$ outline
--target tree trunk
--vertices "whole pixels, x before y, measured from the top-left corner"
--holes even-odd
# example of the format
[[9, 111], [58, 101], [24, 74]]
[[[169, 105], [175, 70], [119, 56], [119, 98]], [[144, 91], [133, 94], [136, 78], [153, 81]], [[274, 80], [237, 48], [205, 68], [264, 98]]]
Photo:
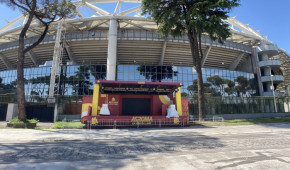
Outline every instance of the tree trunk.
[[29, 14], [29, 15], [28, 19], [21, 32], [19, 36], [19, 46], [18, 51], [17, 70], [17, 94], [18, 112], [18, 119], [25, 121], [26, 119], [25, 100], [25, 96], [24, 81], [24, 60], [25, 52], [24, 47], [25, 49], [24, 42], [24, 38], [29, 27], [32, 21], [33, 17], [34, 10], [36, 5], [36, 1], [34, 1], [33, 4], [33, 12]]
[[22, 121], [26, 120], [25, 100], [24, 83], [24, 46], [24, 37], [20, 37], [19, 40], [18, 58], [17, 67], [17, 93], [18, 111], [18, 119], [22, 120]]
[[198, 97], [199, 113], [199, 121], [203, 121], [205, 118], [205, 100], [204, 93], [203, 80], [202, 76], [201, 61], [198, 65], [198, 62], [196, 68], [197, 75], [198, 91]]
[[[198, 93], [198, 97], [199, 115], [199, 121], [203, 121], [205, 118], [205, 104], [204, 89], [203, 84], [201, 64], [202, 56], [200, 56], [199, 51], [199, 46], [197, 38], [192, 31], [188, 31], [188, 36], [190, 44], [194, 67], [197, 73], [197, 77]], [[201, 43], [200, 41], [199, 43]]]

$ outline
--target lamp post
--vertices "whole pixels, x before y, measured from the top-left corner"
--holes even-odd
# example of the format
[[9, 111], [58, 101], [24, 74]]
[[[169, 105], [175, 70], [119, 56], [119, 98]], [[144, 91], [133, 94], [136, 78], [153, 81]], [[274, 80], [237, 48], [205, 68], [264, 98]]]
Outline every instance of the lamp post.
[[275, 95], [274, 88], [273, 81], [272, 77], [275, 75], [270, 74], [271, 81], [272, 85], [272, 89], [274, 101], [275, 112], [277, 112], [276, 100]]

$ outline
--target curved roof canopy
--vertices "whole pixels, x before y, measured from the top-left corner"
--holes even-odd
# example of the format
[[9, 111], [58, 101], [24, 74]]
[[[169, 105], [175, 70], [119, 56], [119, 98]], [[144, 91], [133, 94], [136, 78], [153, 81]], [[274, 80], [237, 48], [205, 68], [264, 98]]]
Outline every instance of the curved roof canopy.
[[[137, 29], [153, 31], [157, 30], [157, 26], [153, 20], [148, 17], [141, 15], [141, 0], [78, 0], [73, 2], [77, 9], [77, 12], [74, 18], [66, 19], [65, 24], [66, 32], [93, 31], [93, 30], [108, 29], [110, 19], [114, 18], [118, 19], [120, 29]], [[267, 38], [259, 33], [259, 31], [255, 30], [248, 25], [243, 23], [239, 21], [234, 17], [230, 17], [224, 21], [229, 24], [232, 32], [232, 36], [228, 38], [228, 41], [254, 46], [261, 42], [272, 44]], [[0, 45], [9, 42], [16, 41], [23, 26], [26, 21], [26, 16], [21, 16], [11, 21], [6, 25], [0, 29]], [[35, 20], [34, 20], [27, 34], [27, 38], [32, 37], [38, 36], [42, 33], [43, 29], [41, 25]], [[48, 33], [48, 35], [52, 35], [56, 34], [57, 26], [57, 21], [50, 26]], [[283, 55], [289, 56], [283, 49], [279, 49]]]
[[[156, 30], [157, 28], [156, 24], [149, 18], [145, 18], [144, 16], [141, 16], [141, 0], [79, 0], [73, 2], [77, 9], [77, 13], [75, 18], [67, 19], [66, 22], [66, 28], [68, 32], [73, 31], [87, 31], [95, 29], [100, 28], [108, 27], [108, 21], [112, 16], [120, 20], [120, 28], [125, 28], [136, 27], [141, 29], [150, 30]], [[253, 29], [249, 26], [239, 21], [232, 16], [225, 21], [231, 25], [231, 29], [233, 34], [229, 39], [229, 40], [240, 43], [249, 44], [254, 44], [258, 41], [268, 41], [266, 37], [262, 36], [259, 32]], [[7, 42], [13, 41], [18, 39], [18, 34], [26, 21], [26, 16], [21, 16], [11, 21], [5, 26], [0, 29], [0, 44]], [[42, 29], [40, 24], [38, 24], [37, 20], [34, 20], [32, 26], [29, 30], [27, 37], [31, 37], [39, 35], [41, 33]], [[50, 29], [48, 34], [54, 34], [56, 30], [56, 23], [54, 23]], [[106, 7], [110, 6], [113, 11], [108, 11], [102, 7]]]

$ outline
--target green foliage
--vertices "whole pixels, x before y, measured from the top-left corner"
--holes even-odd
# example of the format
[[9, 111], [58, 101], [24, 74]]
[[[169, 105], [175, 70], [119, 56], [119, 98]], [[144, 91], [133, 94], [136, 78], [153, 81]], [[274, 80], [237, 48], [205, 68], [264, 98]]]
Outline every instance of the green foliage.
[[218, 39], [221, 41], [225, 39], [230, 35], [230, 31], [227, 23], [222, 20], [228, 19], [228, 14], [233, 7], [239, 6], [239, 0], [190, 0], [186, 1], [182, 0], [143, 0], [142, 3], [143, 14], [150, 14], [157, 23], [159, 27], [159, 32], [165, 36], [169, 34], [173, 36], [178, 36], [189, 31], [193, 31], [197, 36], [206, 33], [213, 39]]
[[[198, 75], [198, 83], [200, 87], [198, 89], [198, 95], [200, 99], [204, 99], [205, 88], [203, 84], [202, 73], [201, 66], [202, 68], [201, 62], [204, 56], [202, 46], [202, 35], [206, 34], [213, 40], [218, 39], [221, 43], [232, 34], [230, 32], [229, 26], [224, 20], [228, 19], [228, 14], [233, 7], [239, 6], [239, 0], [169, 0], [143, 0], [142, 3], [143, 14], [150, 14], [158, 26], [158, 31], [161, 35], [165, 36], [172, 35], [173, 37], [187, 34], [190, 44], [193, 62], [193, 65]], [[205, 117], [205, 105], [204, 100], [199, 100], [199, 107], [200, 113], [199, 117], [202, 121]]]
[[246, 125], [253, 124], [270, 123], [275, 123], [290, 122], [290, 117], [275, 117], [273, 118], [265, 118], [249, 119], [242, 119], [226, 120], [224, 121], [224, 125]]
[[[24, 76], [23, 71], [24, 73], [24, 57], [27, 52], [31, 50], [42, 42], [46, 35], [48, 31], [50, 24], [58, 19], [60, 20], [66, 17], [72, 16], [76, 11], [76, 7], [72, 4], [70, 0], [60, 0], [62, 1], [56, 0], [1, 0], [0, 3], [5, 4], [13, 9], [17, 8], [18, 9], [23, 12], [27, 19], [20, 32], [18, 42], [18, 55], [17, 60], [18, 58], [17, 67], [17, 80], [18, 88], [17, 86], [18, 110], [18, 116], [22, 121], [26, 120], [25, 101]], [[35, 42], [28, 46], [23, 45], [26, 38], [28, 29], [29, 29], [33, 20], [34, 20], [43, 25], [44, 27], [43, 31]]]
[[254, 91], [256, 88], [255, 82], [254, 79], [250, 80], [248, 80], [244, 77], [243, 76], [239, 76], [234, 80], [239, 83], [238, 84], [236, 87], [234, 87], [237, 94], [237, 96], [246, 96], [248, 91], [251, 95], [253, 90]]
[[186, 92], [182, 92], [181, 95], [181, 97], [188, 97], [188, 94]]
[[11, 123], [24, 123], [24, 121], [20, 120], [16, 117], [12, 119], [8, 122]]
[[[212, 95], [213, 96], [219, 96], [224, 95], [224, 92], [228, 93], [228, 95], [232, 95], [235, 90], [234, 88], [235, 84], [233, 81], [226, 79], [222, 79], [220, 76], [216, 75], [207, 78], [207, 82], [203, 83], [204, 87], [204, 93], [208, 93]], [[193, 80], [193, 84], [187, 87], [187, 91], [188, 90], [192, 93], [193, 93], [197, 92], [198, 88], [197, 80]], [[226, 84], [228, 86], [225, 88]]]
[[[107, 68], [101, 65], [89, 66], [84, 65], [78, 67], [76, 72], [71, 76], [67, 77], [66, 73], [68, 68], [67, 66], [62, 66], [61, 69], [61, 73], [60, 78], [56, 78], [55, 81], [55, 91], [58, 91], [58, 94], [63, 95], [64, 95], [67, 90], [67, 85], [72, 85], [74, 90], [73, 92], [74, 94], [83, 95], [88, 95], [92, 94], [92, 92], [89, 88], [89, 87], [94, 84], [90, 82], [90, 76], [92, 75], [95, 79], [96, 80], [101, 80], [106, 78], [106, 74], [99, 74], [101, 73], [105, 73]], [[38, 101], [42, 101], [44, 99], [40, 97], [46, 94], [47, 93], [48, 95], [48, 91], [45, 91], [48, 87], [50, 84], [50, 76], [43, 76], [39, 77], [35, 77], [25, 81], [26, 84], [32, 84], [33, 90], [31, 91], [31, 95], [34, 95], [33, 98]]]
[[88, 95], [89, 93], [89, 86], [93, 85], [92, 84], [89, 80], [90, 76], [90, 70], [89, 66], [79, 66], [78, 69], [78, 71], [76, 71], [74, 76], [72, 76], [68, 77], [68, 84], [72, 85], [73, 87], [74, 92], [72, 93], [79, 95]]
[[[204, 83], [204, 91], [205, 93], [209, 93], [213, 96], [218, 96], [225, 95], [226, 92], [229, 96], [234, 94], [238, 96], [244, 96], [248, 95], [248, 92], [251, 96], [255, 91], [256, 87], [255, 79], [248, 80], [243, 76], [239, 76], [234, 80], [236, 81], [234, 82], [230, 80], [221, 78], [219, 75], [215, 75], [207, 78], [207, 82]], [[193, 84], [187, 87], [187, 90], [191, 93], [196, 93], [198, 89], [198, 87], [197, 80], [193, 80]], [[237, 85], [234, 83], [237, 82]]]
[[27, 122], [32, 123], [38, 123], [40, 121], [34, 118], [32, 119], [27, 119]]
[[[204, 84], [203, 82], [204, 89], [204, 93], [208, 93], [216, 95], [218, 95], [215, 90], [211, 88], [211, 83], [209, 83], [205, 82]], [[194, 81], [193, 79], [193, 84], [188, 86], [187, 89], [191, 94], [196, 93], [198, 90], [198, 86], [197, 79], [195, 79]]]
[[[220, 91], [218, 92], [222, 95], [224, 95], [224, 92], [228, 92], [230, 93], [232, 88], [235, 86], [234, 82], [230, 80], [226, 79], [222, 79], [220, 76], [216, 75], [214, 76], [209, 77], [208, 76], [207, 81], [213, 85], [216, 91]], [[226, 85], [229, 87], [226, 87], [227, 90], [225, 90], [225, 84]]]
[[60, 122], [55, 122], [53, 126], [53, 129], [58, 129], [67, 128], [78, 129], [82, 129], [84, 125], [85, 124], [83, 124], [80, 122], [62, 122], [58, 121]]
[[39, 121], [40, 120], [34, 119], [27, 119], [24, 121], [21, 120], [16, 117], [12, 119], [8, 122], [11, 123], [38, 123]]
[[224, 84], [225, 84], [224, 78], [223, 80], [220, 76], [216, 75], [214, 76], [209, 77], [208, 76], [207, 81], [216, 86], [220, 86]]
[[12, 81], [11, 83], [7, 84], [2, 83], [3, 80], [0, 76], [0, 94], [13, 93], [15, 93], [16, 87], [16, 81]]
[[148, 66], [142, 65], [137, 68], [137, 69], [140, 73], [142, 75], [147, 79], [153, 81], [161, 82], [164, 79], [169, 78], [167, 79], [172, 79], [174, 75], [175, 76], [176, 76], [178, 72], [173, 70], [173, 66]]
[[194, 124], [197, 125], [201, 124], [205, 126], [216, 126], [225, 125], [229, 126], [240, 125], [249, 125], [256, 124], [273, 123], [277, 123], [290, 122], [290, 117], [276, 117], [272, 118], [265, 118], [247, 119], [242, 119], [224, 120], [223, 124], [222, 122], [206, 121], [201, 121], [203, 122], [198, 121], [194, 121]]
[[[18, 0], [1, 0], [0, 3], [6, 4], [10, 8], [14, 9], [18, 8], [21, 12], [22, 11], [24, 15], [31, 14], [32, 11], [34, 16], [34, 17], [44, 24], [44, 23], [48, 23], [52, 22], [58, 17], [62, 18], [67, 17], [72, 17], [76, 10], [76, 8], [71, 2], [71, 0], [32, 0], [28, 1]], [[35, 3], [35, 8], [34, 6]]]

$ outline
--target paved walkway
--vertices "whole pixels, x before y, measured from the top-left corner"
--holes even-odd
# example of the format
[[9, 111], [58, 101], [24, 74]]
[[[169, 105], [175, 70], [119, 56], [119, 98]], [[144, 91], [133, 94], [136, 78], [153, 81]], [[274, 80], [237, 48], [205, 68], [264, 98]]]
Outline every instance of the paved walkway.
[[88, 130], [49, 130], [7, 129], [0, 129], [0, 169], [99, 169], [290, 169], [290, 124], [286, 123], [274, 124], [253, 125], [239, 126], [225, 126], [202, 128], [195, 127], [187, 128], [147, 129], [122, 129]]

